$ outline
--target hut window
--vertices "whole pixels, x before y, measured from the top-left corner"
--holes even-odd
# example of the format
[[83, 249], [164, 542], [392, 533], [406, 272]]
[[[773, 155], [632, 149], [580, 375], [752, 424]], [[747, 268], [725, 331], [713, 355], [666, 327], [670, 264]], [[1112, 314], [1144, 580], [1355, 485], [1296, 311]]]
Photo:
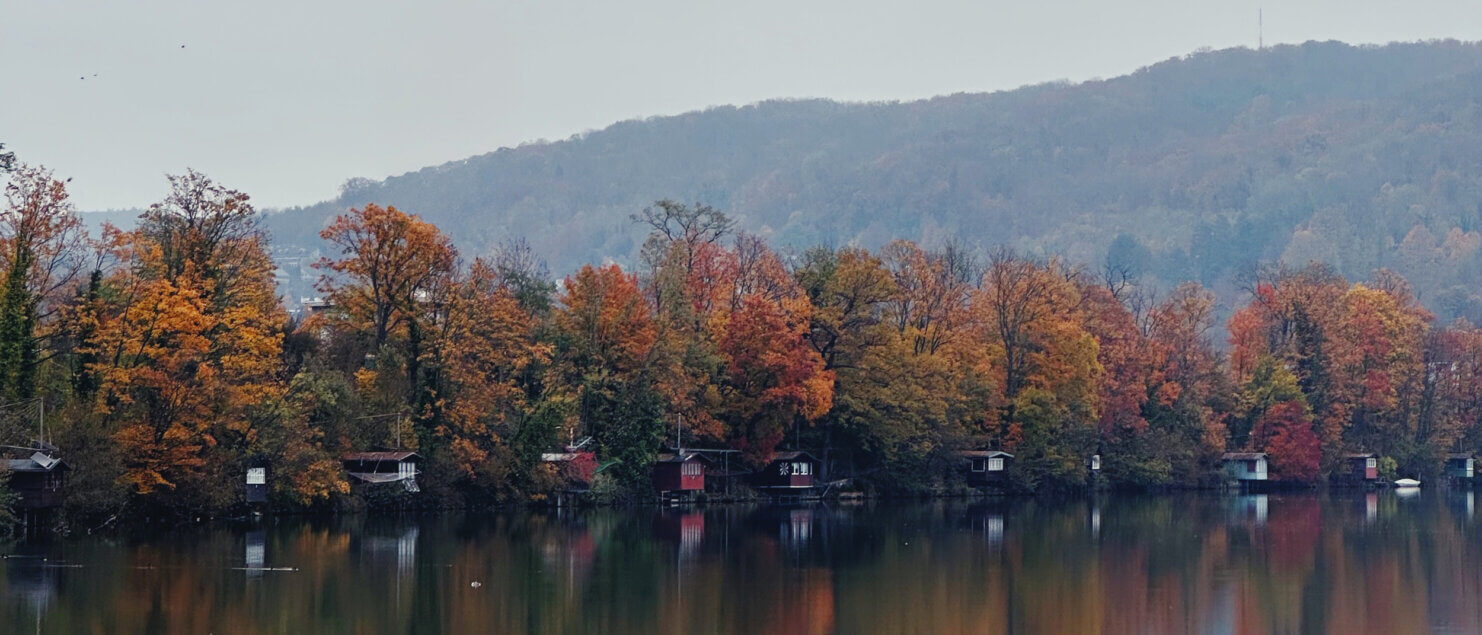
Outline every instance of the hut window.
[[1366, 458], [1365, 465], [1366, 468], [1377, 468], [1377, 458]]
[[404, 478], [415, 476], [415, 464], [409, 461], [401, 461], [398, 466], [398, 475]]
[[988, 459], [988, 471], [1003, 471], [1003, 459], [1000, 457], [996, 457]]
[[1094, 471], [1099, 471], [1101, 468], [1101, 459], [1100, 455], [1092, 455], [1090, 463], [1090, 469]]
[[1257, 460], [1252, 460], [1247, 462], [1247, 472], [1252, 473], [1257, 471]]
[[972, 460], [972, 472], [984, 472], [986, 469], [986, 459], [976, 458]]
[[808, 475], [811, 473], [810, 464], [806, 462], [797, 462], [793, 464], [792, 474], [797, 475]]
[[246, 484], [251, 485], [265, 485], [265, 468], [261, 467], [253, 467], [248, 469], [246, 476]]

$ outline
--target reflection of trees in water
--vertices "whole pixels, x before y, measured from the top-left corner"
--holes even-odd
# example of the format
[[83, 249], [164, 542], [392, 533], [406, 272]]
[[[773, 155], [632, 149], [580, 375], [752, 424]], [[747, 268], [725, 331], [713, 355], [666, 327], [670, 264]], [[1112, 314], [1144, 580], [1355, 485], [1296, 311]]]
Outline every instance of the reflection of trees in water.
[[[614, 510], [380, 521], [279, 522], [244, 530], [212, 529], [140, 541], [83, 540], [40, 547], [36, 555], [86, 565], [85, 569], [42, 568], [40, 559], [0, 559], [0, 632], [31, 632], [40, 607], [44, 631], [273, 632], [290, 625], [298, 632], [852, 632], [1359, 632], [1478, 631], [1482, 552], [1464, 490], [1401, 501], [1388, 492], [1330, 497], [1269, 494], [1263, 522], [1256, 522], [1254, 500], [1215, 496], [1112, 498], [1090, 501], [987, 501], [897, 505], [868, 504], [846, 510], [825, 506]], [[253, 578], [237, 570], [245, 566], [263, 569]]]

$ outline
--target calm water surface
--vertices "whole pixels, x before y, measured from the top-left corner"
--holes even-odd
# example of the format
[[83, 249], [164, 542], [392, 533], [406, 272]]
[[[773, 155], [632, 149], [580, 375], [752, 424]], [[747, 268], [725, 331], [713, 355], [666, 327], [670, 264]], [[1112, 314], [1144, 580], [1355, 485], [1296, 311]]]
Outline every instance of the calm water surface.
[[157, 535], [141, 539], [83, 539], [14, 545], [0, 563], [0, 631], [63, 633], [501, 633], [1361, 633], [1482, 632], [1482, 534], [1473, 493], [1429, 489], [1421, 494], [1119, 497], [1052, 504], [1028, 501], [711, 508], [699, 510], [605, 510], [399, 519], [285, 520]]

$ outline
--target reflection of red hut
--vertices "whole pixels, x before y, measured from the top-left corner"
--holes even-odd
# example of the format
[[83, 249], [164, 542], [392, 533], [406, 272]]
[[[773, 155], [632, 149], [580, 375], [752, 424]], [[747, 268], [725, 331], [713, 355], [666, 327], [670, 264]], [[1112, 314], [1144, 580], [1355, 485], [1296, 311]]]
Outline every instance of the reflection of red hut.
[[680, 450], [673, 453], [660, 454], [653, 468], [653, 481], [655, 489], [662, 495], [670, 495], [689, 496], [696, 492], [705, 491], [705, 462], [697, 452]]
[[705, 519], [702, 513], [692, 512], [681, 514], [666, 513], [659, 516], [655, 522], [655, 533], [660, 539], [679, 543], [681, 552], [686, 553], [694, 551], [700, 544], [703, 538], [705, 527]]

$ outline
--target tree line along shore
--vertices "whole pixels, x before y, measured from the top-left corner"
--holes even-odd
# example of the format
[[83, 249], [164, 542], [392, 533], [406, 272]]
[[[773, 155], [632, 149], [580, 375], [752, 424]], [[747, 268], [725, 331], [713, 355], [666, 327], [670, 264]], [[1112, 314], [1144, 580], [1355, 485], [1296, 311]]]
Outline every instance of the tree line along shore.
[[[1218, 333], [1214, 296], [1194, 282], [1157, 292], [1116, 266], [1093, 267], [957, 242], [927, 247], [899, 239], [877, 249], [827, 245], [781, 254], [713, 207], [660, 201], [632, 216], [648, 237], [635, 266], [586, 265], [556, 281], [523, 241], [509, 241], [486, 255], [459, 254], [451, 238], [410, 212], [370, 204], [341, 213], [322, 229], [321, 294], [290, 311], [275, 289], [268, 238], [248, 197], [193, 171], [169, 178], [166, 194], [127, 232], [110, 226], [90, 236], [68, 199], [67, 184], [43, 168], [16, 164], [8, 175], [0, 232], [0, 438], [16, 462], [61, 459], [68, 469], [55, 523], [87, 528], [116, 519], [192, 517], [240, 509], [251, 496], [281, 510], [343, 510], [384, 503], [464, 508], [550, 500], [571, 489], [571, 469], [552, 455], [590, 455], [589, 498], [608, 501], [652, 500], [654, 465], [669, 446], [724, 450], [728, 472], [755, 471], [786, 451], [816, 456], [818, 478], [852, 492], [917, 496], [962, 489], [964, 456], [1011, 453], [1000, 487], [1011, 492], [1054, 493], [1086, 488], [1088, 460], [1099, 456], [1101, 485], [1130, 488], [1201, 486], [1222, 482], [1225, 452], [1264, 452], [1274, 480], [1314, 484], [1344, 472], [1346, 456], [1373, 453], [1384, 476], [1434, 477], [1448, 455], [1474, 453], [1482, 441], [1482, 333], [1466, 321], [1438, 325], [1402, 277], [1385, 269], [1352, 283], [1322, 264], [1260, 267], [1244, 278], [1245, 299]], [[355, 452], [415, 452], [416, 492], [383, 493], [345, 468]]]

